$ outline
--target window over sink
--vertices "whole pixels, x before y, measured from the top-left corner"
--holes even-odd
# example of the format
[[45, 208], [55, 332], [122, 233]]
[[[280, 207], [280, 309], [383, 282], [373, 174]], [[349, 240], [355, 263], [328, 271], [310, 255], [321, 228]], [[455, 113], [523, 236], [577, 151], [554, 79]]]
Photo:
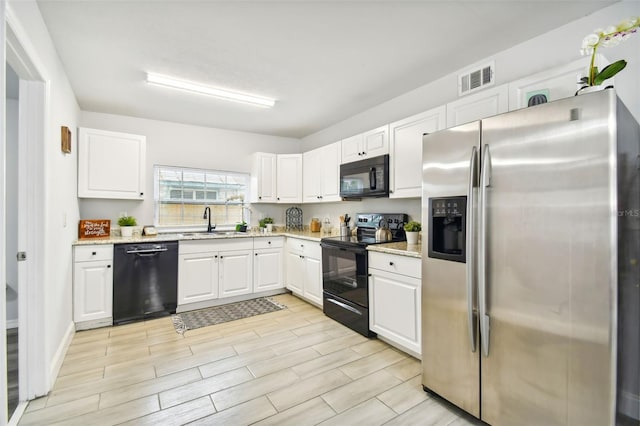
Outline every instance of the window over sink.
[[154, 173], [155, 225], [160, 226], [191, 226], [206, 225], [207, 221], [203, 217], [205, 207], [210, 206], [212, 214], [211, 222], [219, 226], [232, 226], [245, 220], [249, 222], [249, 214], [248, 203], [250, 175], [246, 173], [155, 165]]

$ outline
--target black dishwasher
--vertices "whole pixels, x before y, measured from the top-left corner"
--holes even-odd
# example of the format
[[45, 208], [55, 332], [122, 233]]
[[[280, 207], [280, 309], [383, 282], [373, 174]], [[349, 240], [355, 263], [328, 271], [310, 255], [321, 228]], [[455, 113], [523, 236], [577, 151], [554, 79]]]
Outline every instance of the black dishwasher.
[[165, 316], [175, 313], [177, 304], [178, 254], [178, 241], [157, 243], [140, 243], [114, 244], [113, 310], [113, 324], [116, 325], [145, 319]]

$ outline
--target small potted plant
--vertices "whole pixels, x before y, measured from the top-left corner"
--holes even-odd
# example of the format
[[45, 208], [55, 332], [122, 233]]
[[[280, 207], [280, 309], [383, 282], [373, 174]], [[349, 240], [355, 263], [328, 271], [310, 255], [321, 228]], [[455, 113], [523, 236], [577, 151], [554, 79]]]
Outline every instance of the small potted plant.
[[247, 228], [247, 225], [245, 221], [241, 221], [243, 222], [236, 224], [235, 230], [238, 232], [246, 232]]
[[265, 217], [259, 222], [262, 224], [261, 226], [266, 228], [266, 232], [268, 233], [272, 232], [273, 228], [273, 218], [269, 217]]
[[133, 229], [137, 224], [136, 219], [132, 216], [123, 216], [118, 219], [118, 223], [120, 227], [120, 232], [122, 237], [131, 237], [133, 233]]
[[421, 223], [416, 221], [409, 221], [408, 223], [404, 224], [404, 228], [406, 235], [407, 244], [418, 244], [418, 236], [421, 229]]

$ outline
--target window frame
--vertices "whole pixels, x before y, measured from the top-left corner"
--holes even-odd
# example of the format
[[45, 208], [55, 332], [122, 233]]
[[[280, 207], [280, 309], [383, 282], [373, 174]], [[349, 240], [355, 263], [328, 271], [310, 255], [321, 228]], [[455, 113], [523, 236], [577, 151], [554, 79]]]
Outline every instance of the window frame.
[[[224, 170], [203, 169], [192, 167], [177, 166], [154, 164], [153, 169], [154, 193], [154, 227], [164, 231], [181, 231], [206, 229], [207, 221], [202, 219], [203, 224], [196, 224], [184, 223], [185, 217], [184, 205], [201, 205], [204, 212], [204, 207], [223, 206], [227, 207], [227, 220], [229, 215], [228, 206], [240, 206], [242, 220], [250, 224], [251, 212], [249, 207], [250, 193], [250, 174], [245, 172], [230, 171]], [[237, 198], [237, 194], [231, 195], [232, 201], [223, 198], [226, 189], [222, 189], [213, 183], [208, 188], [207, 175], [224, 176], [225, 181], [231, 177], [237, 180], [243, 180], [239, 192], [244, 193], [244, 198]], [[181, 218], [182, 224], [160, 224], [160, 207], [164, 204], [177, 204], [181, 206]], [[180, 173], [180, 188], [164, 188], [171, 195], [167, 200], [161, 200], [161, 190], [160, 175], [162, 171]], [[192, 199], [184, 199], [185, 185], [185, 173], [198, 174], [203, 174], [205, 178], [201, 181], [203, 188], [190, 187], [185, 190], [191, 192]], [[239, 220], [232, 223], [217, 223], [217, 227], [224, 229], [234, 229]], [[184, 195], [180, 198], [172, 198], [176, 191], [181, 191]], [[201, 192], [205, 198], [197, 199], [197, 193]], [[211, 193], [217, 199], [208, 199]], [[229, 185], [225, 183], [220, 185]]]

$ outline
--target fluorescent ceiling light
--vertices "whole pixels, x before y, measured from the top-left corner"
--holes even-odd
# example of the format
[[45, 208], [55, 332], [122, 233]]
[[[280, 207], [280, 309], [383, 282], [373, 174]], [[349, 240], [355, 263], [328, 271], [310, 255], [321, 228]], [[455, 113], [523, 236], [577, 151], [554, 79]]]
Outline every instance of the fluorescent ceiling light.
[[192, 82], [152, 73], [147, 73], [147, 83], [183, 90], [194, 93], [207, 95], [222, 99], [265, 107], [274, 107], [275, 100], [247, 94], [225, 90]]

